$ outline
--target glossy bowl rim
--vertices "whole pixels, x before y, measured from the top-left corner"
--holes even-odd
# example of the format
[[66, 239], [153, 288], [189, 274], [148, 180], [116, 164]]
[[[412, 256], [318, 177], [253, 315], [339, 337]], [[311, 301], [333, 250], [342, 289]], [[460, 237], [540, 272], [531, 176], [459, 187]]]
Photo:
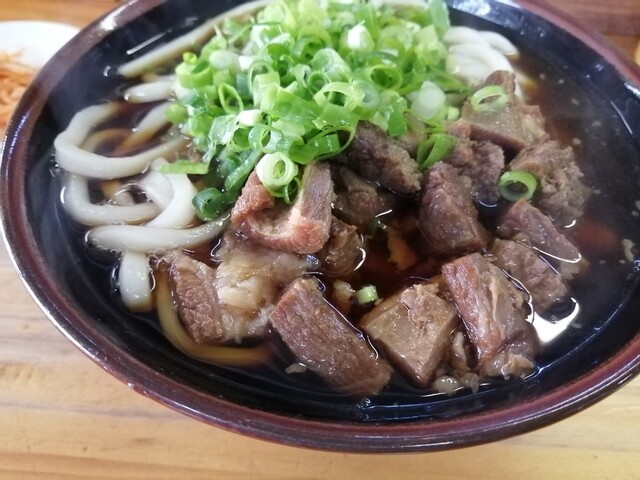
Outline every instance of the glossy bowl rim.
[[[19, 141], [19, 133], [30, 135], [48, 95], [64, 74], [64, 69], [56, 66], [69, 65], [93, 47], [112, 30], [163, 4], [165, 0], [149, 0], [144, 2], [132, 1], [93, 23], [85, 29], [55, 56], [27, 91], [8, 127], [2, 151], [0, 205], [2, 231], [13, 263], [30, 294], [52, 323], [82, 351], [105, 370], [137, 392], [173, 409], [203, 422], [257, 438], [289, 445], [328, 450], [358, 452], [395, 452], [430, 451], [474, 445], [505, 438], [539, 428], [578, 412], [613, 392], [640, 372], [640, 333], [604, 363], [569, 383], [528, 402], [442, 420], [424, 420], [408, 423], [376, 424], [319, 420], [291, 417], [251, 408], [209, 395], [164, 376], [121, 350], [100, 335], [57, 288], [38, 249], [26, 215], [26, 206], [19, 201], [24, 198], [24, 182], [10, 182], [16, 175], [25, 174], [25, 165], [16, 164], [16, 159], [25, 159], [28, 152], [26, 142]], [[500, 3], [528, 10], [573, 35], [618, 69], [622, 77], [640, 87], [640, 69], [628, 58], [601, 37], [554, 8], [537, 4], [532, 0], [495, 0]], [[18, 203], [20, 209], [12, 211], [9, 206]]]

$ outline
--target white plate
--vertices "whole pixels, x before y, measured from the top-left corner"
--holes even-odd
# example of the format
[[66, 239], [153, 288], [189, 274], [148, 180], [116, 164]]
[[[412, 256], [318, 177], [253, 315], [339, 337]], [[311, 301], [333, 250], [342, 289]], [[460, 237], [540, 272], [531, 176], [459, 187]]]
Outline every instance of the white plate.
[[78, 33], [79, 28], [66, 24], [44, 21], [12, 21], [0, 22], [0, 50], [7, 52], [21, 52], [19, 59], [21, 62], [36, 68], [43, 66], [53, 55], [58, 50], [74, 36]]

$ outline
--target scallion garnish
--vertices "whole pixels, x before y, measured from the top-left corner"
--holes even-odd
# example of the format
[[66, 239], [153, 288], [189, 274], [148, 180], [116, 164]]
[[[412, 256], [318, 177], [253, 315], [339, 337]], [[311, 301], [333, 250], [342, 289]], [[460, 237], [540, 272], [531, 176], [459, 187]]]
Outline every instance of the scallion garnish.
[[231, 198], [228, 194], [221, 191], [214, 187], [210, 187], [202, 190], [195, 195], [192, 202], [197, 215], [203, 220], [208, 221], [218, 218], [235, 202], [235, 198]]
[[471, 95], [470, 102], [473, 109], [477, 112], [493, 112], [502, 110], [509, 104], [509, 98], [502, 86], [496, 85], [490, 85], [479, 89]]
[[[447, 93], [467, 93], [464, 86], [445, 70], [446, 49], [441, 39], [449, 24], [447, 7], [442, 0], [431, 0], [426, 7], [374, 5], [367, 0], [342, 0], [338, 2], [321, 2], [317, 0], [275, 0], [250, 17], [224, 20], [215, 35], [199, 52], [186, 52], [177, 68], [177, 100], [167, 111], [167, 117], [192, 139], [192, 144], [202, 155], [204, 166], [199, 169], [189, 166], [189, 172], [203, 172], [206, 193], [196, 200], [202, 219], [224, 210], [238, 195], [243, 182], [257, 163], [260, 180], [272, 194], [291, 201], [297, 190], [303, 165], [335, 156], [349, 145], [361, 120], [371, 121], [395, 138], [408, 131], [407, 114], [410, 110], [423, 121], [439, 122], [454, 115], [446, 100]], [[433, 163], [448, 142], [435, 136], [431, 144], [423, 146], [421, 164]], [[413, 93], [418, 100], [408, 102]]]
[[442, 160], [456, 147], [458, 140], [455, 136], [443, 133], [432, 133], [427, 139], [419, 144], [416, 159], [421, 171], [425, 170]]
[[298, 165], [294, 162], [286, 155], [280, 152], [270, 154], [265, 154], [256, 166], [256, 174], [265, 188], [271, 192], [276, 194], [294, 180], [299, 173]]
[[356, 291], [355, 296], [356, 294], [356, 299], [359, 304], [364, 306], [373, 303], [379, 299], [378, 293], [376, 287], [373, 285], [367, 285]]
[[499, 180], [498, 185], [500, 195], [505, 199], [509, 201], [516, 201], [520, 199], [529, 200], [534, 194], [537, 187], [537, 179], [530, 173], [523, 171], [509, 171], [502, 174]]

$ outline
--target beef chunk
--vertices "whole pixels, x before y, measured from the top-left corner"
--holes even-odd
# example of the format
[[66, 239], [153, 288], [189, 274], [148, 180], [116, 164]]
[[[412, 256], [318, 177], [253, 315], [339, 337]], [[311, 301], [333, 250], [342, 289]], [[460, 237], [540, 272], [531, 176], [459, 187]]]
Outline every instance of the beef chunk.
[[575, 271], [581, 260], [581, 255], [577, 248], [556, 228], [548, 217], [535, 207], [525, 200], [519, 200], [512, 205], [501, 219], [496, 231], [501, 238], [517, 240], [530, 246], [550, 257], [555, 263], [559, 262], [563, 276], [570, 276], [571, 272]]
[[462, 106], [461, 118], [469, 123], [472, 140], [488, 141], [511, 151], [519, 151], [526, 146], [534, 144], [548, 139], [548, 135], [544, 128], [544, 120], [538, 106], [524, 105], [515, 94], [515, 76], [511, 72], [497, 71], [489, 76], [482, 87], [493, 85], [502, 86], [509, 98], [508, 106], [497, 111], [480, 112], [473, 109], [469, 100]]
[[351, 170], [342, 166], [333, 168], [336, 188], [336, 199], [334, 203], [335, 214], [348, 223], [356, 226], [365, 231], [376, 217], [393, 210], [397, 203], [395, 196], [387, 191], [383, 191], [374, 184], [362, 178]]
[[256, 213], [261, 211], [274, 209], [276, 205], [275, 199], [263, 186], [255, 171], [249, 175], [249, 176], [242, 190], [242, 192], [235, 204], [232, 211], [232, 222], [236, 225], [240, 225], [251, 220]]
[[222, 244], [215, 254], [215, 259], [220, 262], [216, 272], [216, 288], [222, 309], [221, 313], [230, 323], [242, 325], [245, 330], [240, 338], [233, 338], [237, 341], [244, 336], [253, 336], [262, 334], [268, 321], [268, 314], [282, 290], [293, 280], [315, 266], [312, 257], [283, 252], [263, 247], [231, 231], [225, 235]]
[[249, 238], [262, 245], [285, 252], [304, 254], [316, 253], [321, 249], [328, 238], [331, 221], [331, 203], [333, 199], [333, 186], [328, 165], [315, 162], [306, 167], [302, 179], [300, 190], [293, 205], [287, 206], [266, 198], [267, 193], [254, 172], [249, 177], [231, 214], [231, 222], [236, 226]]
[[362, 239], [355, 226], [347, 224], [333, 216], [329, 239], [321, 251], [318, 255], [320, 259], [322, 271], [329, 275], [334, 276], [342, 275], [351, 271], [363, 260], [364, 254], [364, 244]]
[[163, 263], [167, 264], [174, 300], [179, 315], [189, 334], [196, 343], [220, 344], [228, 342], [241, 342], [244, 338], [260, 336], [265, 332], [268, 314], [277, 297], [285, 286], [313, 266], [310, 258], [268, 249], [240, 237], [233, 232], [228, 232], [215, 256], [220, 265], [214, 269], [180, 251], [172, 251], [163, 258]]
[[369, 336], [375, 344], [381, 346], [392, 363], [411, 382], [422, 389], [428, 387], [440, 362], [449, 344], [451, 334], [459, 320], [455, 306], [437, 295], [438, 287], [433, 284], [417, 284], [403, 290], [388, 298], [363, 317], [359, 325]]
[[470, 181], [468, 177], [459, 175], [453, 166], [443, 163], [438, 163], [431, 168], [425, 176], [425, 183], [423, 196], [419, 212], [419, 225], [422, 233], [432, 249], [442, 254], [467, 253], [484, 249], [488, 242], [488, 235], [478, 220], [478, 214], [473, 204], [470, 192]]
[[336, 390], [355, 396], [376, 395], [389, 381], [392, 371], [390, 365], [376, 354], [362, 334], [358, 331], [329, 303], [325, 300], [319, 288], [319, 283], [315, 278], [297, 278], [286, 290], [269, 316], [270, 323], [299, 361], [321, 377]]
[[498, 146], [489, 142], [474, 142], [469, 139], [470, 132], [465, 122], [455, 122], [448, 127], [449, 133], [458, 137], [460, 141], [444, 161], [455, 166], [460, 173], [470, 178], [472, 182], [472, 195], [481, 203], [488, 205], [494, 205], [499, 199], [498, 181], [505, 166], [505, 159], [503, 150]]
[[490, 376], [524, 376], [531, 372], [534, 366], [533, 360], [539, 344], [533, 327], [526, 320], [524, 295], [511, 283], [503, 272], [480, 255], [475, 253], [445, 264], [442, 269], [443, 279], [464, 323], [467, 333], [477, 352], [480, 374]]
[[514, 241], [495, 239], [491, 252], [496, 260], [496, 264], [510, 275], [522, 283], [531, 296], [534, 309], [541, 312], [547, 311], [551, 307], [568, 297], [569, 293], [566, 285], [559, 274], [533, 250], [526, 246]]
[[539, 187], [536, 197], [536, 205], [558, 225], [563, 226], [569, 225], [582, 214], [583, 207], [590, 190], [582, 184], [581, 179], [583, 175], [576, 163], [573, 150], [569, 147], [562, 149], [554, 140], [523, 149], [510, 164], [510, 170], [528, 172], [537, 178], [539, 182]]
[[354, 139], [344, 153], [349, 166], [365, 178], [371, 180], [392, 191], [403, 194], [414, 194], [420, 190], [420, 173], [416, 162], [410, 157], [409, 153], [392, 138], [385, 133], [382, 129], [371, 123], [364, 121], [359, 123]]
[[215, 270], [205, 264], [190, 257], [178, 249], [167, 254], [163, 260], [169, 264], [168, 272], [174, 300], [176, 304], [178, 315], [183, 323], [187, 332], [196, 343], [215, 343], [226, 340], [228, 331], [233, 327], [225, 323], [221, 316], [219, 302], [215, 286]]

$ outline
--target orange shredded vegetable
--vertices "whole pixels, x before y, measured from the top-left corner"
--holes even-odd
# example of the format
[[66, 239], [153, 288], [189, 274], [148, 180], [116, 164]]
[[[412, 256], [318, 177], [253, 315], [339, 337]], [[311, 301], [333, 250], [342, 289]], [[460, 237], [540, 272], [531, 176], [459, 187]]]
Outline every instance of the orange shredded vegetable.
[[29, 66], [19, 62], [20, 52], [9, 53], [9, 52], [0, 51], [0, 133], [4, 131], [8, 123], [10, 117], [17, 103], [35, 74], [36, 70]]

